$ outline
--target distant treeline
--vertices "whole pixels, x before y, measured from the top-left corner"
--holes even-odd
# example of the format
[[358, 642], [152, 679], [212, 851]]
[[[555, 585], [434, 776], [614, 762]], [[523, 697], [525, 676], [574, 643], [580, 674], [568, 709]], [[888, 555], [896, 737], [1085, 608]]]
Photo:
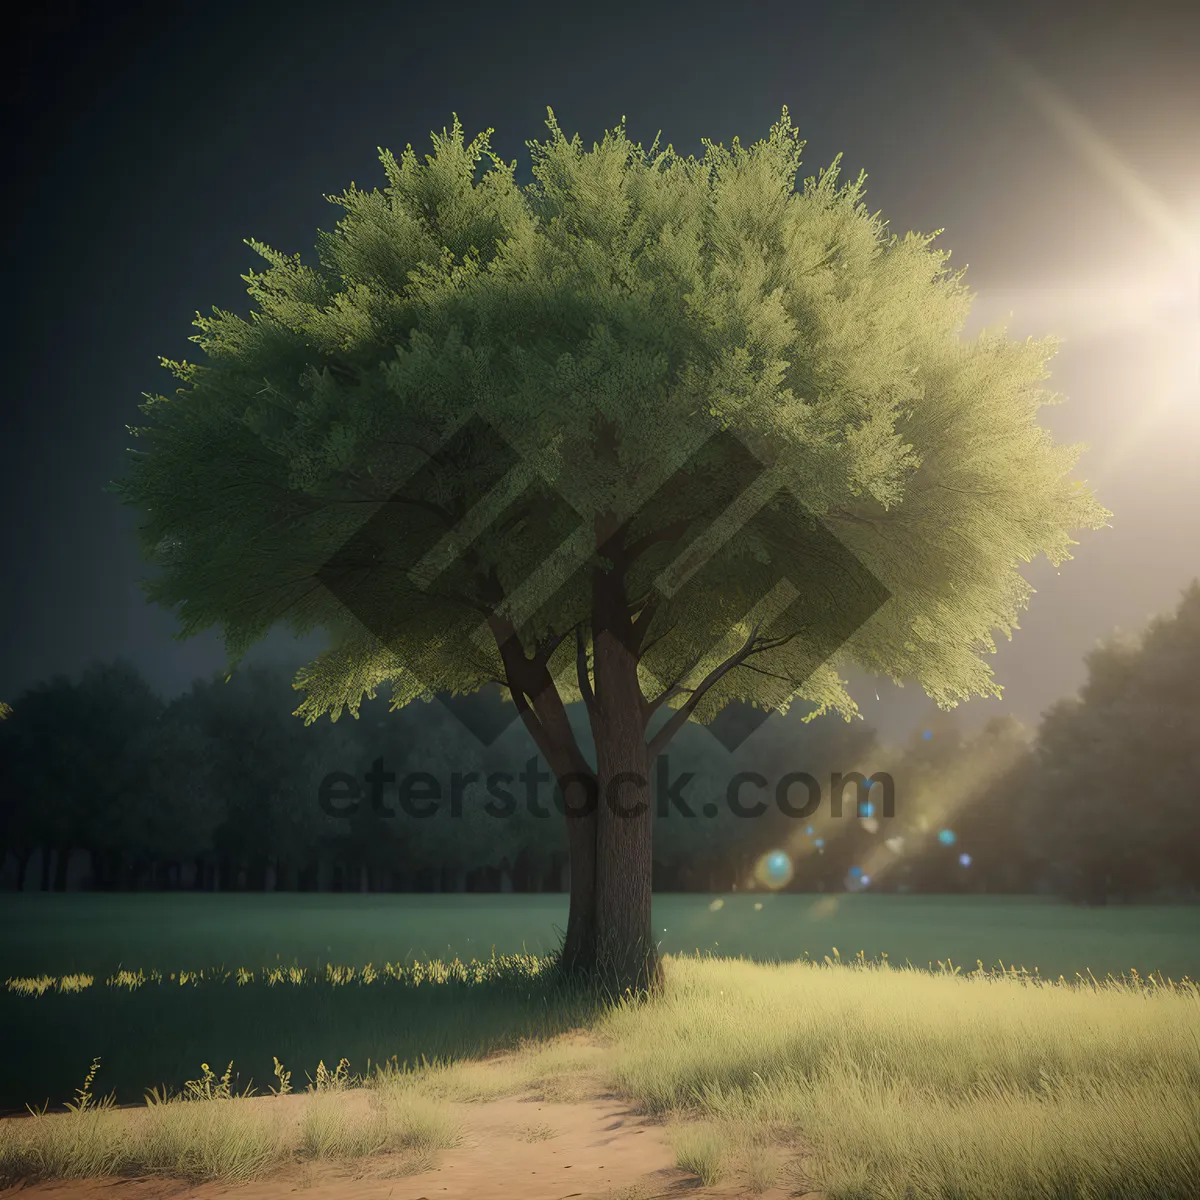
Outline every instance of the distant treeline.
[[[283, 667], [250, 667], [165, 702], [127, 662], [115, 661], [29, 688], [0, 722], [0, 879], [6, 888], [128, 890], [556, 891], [568, 886], [565, 826], [549, 776], [519, 720], [486, 746], [440, 701], [389, 713], [386, 698], [364, 702], [359, 717], [305, 724], [292, 714], [302, 698]], [[707, 729], [686, 725], [656, 769], [655, 887], [663, 891], [717, 891], [779, 885], [789, 874], [783, 859], [771, 858], [772, 876], [756, 875], [766, 856], [782, 849], [791, 862], [791, 890], [1044, 892], [1084, 901], [1189, 898], [1200, 892], [1200, 584], [1192, 585], [1174, 615], [1154, 621], [1138, 638], [1113, 638], [1088, 656], [1088, 680], [1078, 697], [1051, 707], [1033, 733], [1004, 717], [966, 738], [952, 714], [936, 713], [902, 747], [883, 747], [866, 723], [775, 714], [732, 753]], [[836, 817], [832, 780], [856, 772], [890, 776], [895, 813], [885, 815], [885, 780], [861, 797], [851, 781]], [[470, 723], [508, 711], [497, 696], [474, 699]], [[796, 815], [812, 794], [798, 773], [810, 774], [821, 790], [815, 812]], [[726, 714], [723, 730], [754, 719], [746, 710]], [[583, 746], [589, 745], [583, 712], [572, 713]]]

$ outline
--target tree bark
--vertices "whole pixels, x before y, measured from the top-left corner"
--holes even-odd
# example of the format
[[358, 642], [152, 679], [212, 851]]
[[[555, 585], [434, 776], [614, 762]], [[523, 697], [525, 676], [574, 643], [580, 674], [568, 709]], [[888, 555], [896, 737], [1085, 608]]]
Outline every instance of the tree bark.
[[582, 786], [573, 783], [565, 789], [563, 798], [568, 810], [567, 818], [569, 893], [568, 922], [562, 954], [562, 963], [568, 973], [592, 973], [596, 960], [596, 872], [597, 860], [596, 813], [571, 815], [571, 808], [583, 809], [585, 795]]
[[656, 989], [662, 980], [653, 934], [651, 906], [653, 871], [652, 853], [653, 813], [650, 791], [650, 760], [645, 734], [645, 702], [640, 688], [629, 607], [620, 570], [595, 573], [593, 637], [595, 689], [592, 722], [597, 758], [597, 808], [595, 870], [596, 963], [599, 980], [618, 994]]
[[552, 647], [531, 659], [526, 654], [512, 626], [499, 616], [492, 616], [491, 622], [504, 665], [510, 692], [523, 721], [556, 780], [566, 817], [570, 879], [569, 919], [559, 963], [566, 974], [592, 976], [596, 961], [596, 810], [587, 800], [595, 788], [595, 774], [578, 749], [565, 709], [547, 665]]

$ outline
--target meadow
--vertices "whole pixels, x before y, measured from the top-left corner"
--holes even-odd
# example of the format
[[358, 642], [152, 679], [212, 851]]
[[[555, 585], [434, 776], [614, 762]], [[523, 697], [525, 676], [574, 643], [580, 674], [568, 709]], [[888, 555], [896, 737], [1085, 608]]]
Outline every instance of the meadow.
[[[166, 972], [222, 965], [259, 969], [284, 963], [320, 970], [327, 963], [358, 967], [385, 962], [550, 953], [557, 948], [567, 916], [566, 895], [186, 893], [138, 894], [0, 893], [0, 976], [86, 972], [102, 976], [123, 967]], [[706, 952], [765, 961], [819, 960], [834, 947], [923, 967], [947, 959], [970, 969], [981, 959], [989, 968], [1004, 964], [1052, 978], [1092, 972], [1100, 977], [1135, 969], [1143, 975], [1200, 978], [1200, 906], [1131, 905], [1089, 908], [1038, 897], [961, 895], [801, 894], [754, 892], [722, 895], [666, 894], [654, 898], [654, 924], [663, 954]]]
[[[360, 1182], [371, 1159], [387, 1161], [386, 1180], [430, 1171], [473, 1123], [462, 1102], [484, 1109], [505, 1096], [583, 1102], [605, 1089], [663, 1123], [678, 1166], [699, 1185], [734, 1184], [740, 1194], [801, 1195], [817, 1189], [828, 1200], [1066, 1200], [1077, 1197], [1194, 1200], [1200, 1162], [1200, 988], [1138, 979], [1049, 984], [1015, 973], [924, 971], [858, 961], [780, 964], [686, 956], [666, 960], [664, 993], [651, 1002], [625, 1002], [567, 1013], [570, 997], [544, 990], [547, 1011], [578, 1021], [573, 1039], [548, 1038], [549, 1025], [504, 1055], [404, 1066], [388, 1063], [355, 1077], [345, 1062], [318, 1068], [303, 1096], [240, 1100], [229, 1076], [207, 1066], [175, 1096], [159, 1090], [139, 1109], [114, 1109], [96, 1104], [102, 1088], [89, 1076], [66, 1115], [43, 1114], [0, 1122], [0, 1185], [24, 1178], [164, 1175], [229, 1183], [273, 1177], [281, 1193], [311, 1177], [287, 1175], [324, 1159], [351, 1163]], [[440, 1000], [460, 999], [450, 1019], [473, 1024], [513, 985], [536, 997], [545, 959], [504, 960], [498, 967], [434, 969], [434, 979], [349, 977], [322, 986], [343, 996], [389, 994], [393, 1022], [405, 1024], [415, 1015], [397, 999], [426, 990]], [[112, 982], [104, 990], [130, 999], [171, 983], [183, 995], [247, 993], [265, 985], [281, 996], [322, 985], [278, 967], [276, 982], [219, 977], [197, 980]], [[59, 979], [41, 995], [19, 995], [30, 1006], [88, 995]], [[275, 1091], [295, 1091], [286, 1062], [273, 1062]], [[523, 1140], [556, 1136], [551, 1126], [521, 1132]], [[301, 1099], [300, 1109], [277, 1107], [286, 1099]]]
[[[1200, 1172], [1200, 989], [1200, 908], [1083, 908], [1024, 898], [762, 895], [657, 897], [654, 914], [667, 954], [665, 992], [650, 1003], [614, 1003], [560, 986], [550, 966], [565, 896], [6, 896], [0, 1012], [6, 1039], [2, 1107], [74, 1102], [74, 1111], [0, 1122], [0, 1172], [6, 1179], [107, 1174], [162, 1174], [236, 1182], [311, 1161], [400, 1155], [403, 1171], [424, 1171], [462, 1138], [462, 1106], [533, 1091], [552, 1099], [614, 1094], [664, 1126], [680, 1167], [704, 1183], [783, 1195], [819, 1188], [832, 1200], [923, 1198], [1193, 1197]], [[304, 1108], [282, 1125], [275, 1100], [231, 1100], [237, 1093], [278, 1091], [284, 1078]], [[96, 1103], [108, 1095], [138, 1108], [107, 1110]]]

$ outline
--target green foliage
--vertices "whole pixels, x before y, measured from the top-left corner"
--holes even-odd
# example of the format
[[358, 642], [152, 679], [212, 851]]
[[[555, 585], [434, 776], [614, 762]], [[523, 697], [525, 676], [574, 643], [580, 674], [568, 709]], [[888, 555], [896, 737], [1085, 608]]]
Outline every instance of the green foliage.
[[177, 769], [189, 765], [175, 727], [162, 721], [164, 704], [130, 663], [120, 660], [87, 667], [78, 683], [61, 676], [27, 690], [0, 734], [0, 747], [6, 779], [5, 814], [8, 836], [19, 845], [67, 846], [86, 845], [101, 857], [124, 850], [135, 854], [155, 841], [155, 804], [163, 799], [163, 789], [185, 784]]
[[237, 672], [230, 680], [199, 681], [172, 705], [173, 714], [180, 724], [197, 732], [203, 748], [203, 768], [189, 776], [202, 791], [211, 831], [210, 839], [193, 839], [189, 848], [209, 845], [232, 862], [305, 861], [324, 843], [343, 833], [342, 824], [321, 811], [317, 801], [320, 781], [330, 772], [356, 769], [360, 755], [354, 740], [345, 729], [305, 729], [291, 717], [291, 689], [283, 670], [261, 665]]
[[[495, 645], [472, 637], [498, 602], [528, 651], [587, 623], [592, 611], [586, 572], [570, 579], [555, 555], [571, 530], [553, 496], [581, 515], [580, 561], [598, 563], [592, 519], [616, 513], [636, 540], [675, 522], [694, 532], [713, 520], [703, 498], [730, 475], [727, 461], [702, 450], [719, 431], [736, 437], [769, 466], [769, 482], [817, 516], [890, 591], [892, 599], [813, 673], [810, 658], [842, 601], [816, 586], [805, 626], [710, 687], [694, 714], [707, 721], [733, 699], [778, 709], [802, 699], [813, 712], [856, 713], [835, 668], [849, 659], [878, 674], [916, 679], [940, 705], [1000, 691], [984, 658], [998, 629], [1008, 637], [1031, 590], [1017, 568], [1040, 554], [1067, 559], [1074, 529], [1100, 527], [1108, 515], [1083, 484], [1068, 478], [1080, 448], [1056, 446], [1037, 421], [1053, 340], [959, 339], [971, 297], [929, 235], [893, 236], [863, 202], [863, 177], [839, 185], [839, 162], [794, 190], [801, 148], [785, 110], [767, 138], [748, 149], [706, 143], [702, 160], [629, 142], [622, 123], [588, 153], [548, 116], [549, 141], [530, 143], [535, 181], [523, 191], [489, 148], [490, 129], [466, 145], [458, 119], [425, 159], [380, 151], [389, 186], [328, 197], [346, 213], [320, 240], [314, 266], [250, 240], [270, 267], [244, 276], [256, 307], [249, 320], [217, 309], [195, 321], [206, 364], [162, 361], [183, 385], [173, 398], [148, 397], [129, 476], [115, 490], [143, 511], [142, 546], [161, 571], [148, 594], [179, 613], [183, 635], [222, 626], [233, 663], [274, 625], [332, 631], [333, 647], [297, 676], [307, 720], [357, 707], [386, 683], [396, 708], [439, 690], [465, 693], [506, 677]], [[727, 654], [718, 634], [750, 635], [748, 609], [784, 575], [815, 584], [809, 544], [778, 496], [727, 548], [720, 580], [698, 600], [680, 594], [654, 611], [649, 633], [671, 675], [694, 683]], [[337, 550], [386, 503], [394, 537], [362, 578], [384, 575], [391, 628], [385, 640], [363, 627], [317, 579]], [[462, 550], [453, 531], [497, 453], [496, 445], [470, 438], [454, 461], [439, 461], [439, 450], [472, 414], [503, 436], [522, 464], [509, 515]], [[666, 543], [651, 547], [628, 566], [628, 592], [640, 605], [673, 554]], [[399, 566], [442, 538], [452, 569], [431, 588]], [[549, 659], [563, 701], [576, 699], [574, 646], [567, 637]], [[687, 461], [698, 484], [643, 503]], [[649, 695], [665, 681], [642, 672]]]
[[1038, 830], [1044, 856], [1065, 872], [1067, 885], [1077, 896], [1102, 902], [1111, 894], [1129, 896], [1195, 880], [1200, 864], [1200, 810], [1195, 803], [1196, 782], [1200, 775], [1200, 580], [1186, 588], [1174, 613], [1156, 618], [1137, 636], [1116, 634], [1087, 655], [1088, 678], [1076, 698], [1060, 701], [1047, 712], [1039, 732], [1037, 747], [1043, 819]]

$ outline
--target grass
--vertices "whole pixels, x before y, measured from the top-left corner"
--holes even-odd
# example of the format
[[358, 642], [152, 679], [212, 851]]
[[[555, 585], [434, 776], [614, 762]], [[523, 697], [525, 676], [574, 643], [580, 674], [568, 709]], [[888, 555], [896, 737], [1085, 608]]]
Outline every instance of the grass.
[[[6, 975], [81, 974], [104, 978], [125, 964], [169, 973], [206, 964], [235, 963], [255, 970], [294, 965], [320, 971], [330, 962], [354, 966], [391, 961], [473, 959], [520, 954], [545, 955], [556, 950], [568, 914], [565, 894], [491, 896], [387, 894], [92, 894], [0, 893], [0, 958]], [[720, 910], [710, 911], [711, 894], [654, 896], [655, 935], [668, 955], [691, 954], [698, 950], [765, 961], [821, 960], [832, 946], [863, 948], [868, 955], [924, 966], [939, 960], [1013, 964], [1052, 978], [1091, 971], [1101, 977], [1130, 969], [1200, 979], [1200, 905], [1081, 907], [1032, 896], [827, 895], [742, 893], [727, 894]]]
[[[425, 1170], [464, 1134], [452, 1106], [520, 1094], [571, 1100], [609, 1089], [664, 1120], [678, 1163], [705, 1183], [731, 1183], [750, 1195], [774, 1187], [821, 1189], [829, 1200], [1194, 1200], [1200, 1169], [1200, 986], [1139, 975], [1051, 982], [1017, 971], [963, 973], [944, 961], [933, 972], [839, 957], [836, 950], [821, 961], [774, 964], [708, 956], [673, 956], [666, 961], [664, 992], [652, 1001], [605, 1005], [556, 985], [544, 959], [520, 958], [391, 968], [196, 972], [183, 979], [129, 970], [89, 980], [41, 977], [0, 992], [8, 1032], [14, 1015], [44, 1013], [43, 1027], [67, 1038], [76, 1019], [94, 1035], [115, 1021], [126, 1058], [140, 1064], [136, 1047], [172, 1032], [215, 1063], [134, 1109], [116, 1109], [96, 1097], [117, 1056], [93, 1070], [65, 1113], [0, 1122], [0, 1180], [135, 1174], [238, 1181], [264, 1177], [284, 1165], [389, 1155], [393, 1174]], [[358, 1021], [376, 1022], [367, 1033], [406, 1052], [359, 1065], [344, 1047], [361, 1035]], [[234, 1044], [253, 1050], [256, 1076], [278, 1094], [303, 1092], [285, 1104], [268, 1095], [246, 1099]], [[321, 1040], [299, 1038], [301, 1023], [320, 1021]], [[531, 1142], [554, 1134], [548, 1125], [515, 1133]], [[279, 1048], [294, 1033], [307, 1056]], [[21, 1038], [13, 1036], [8, 1056], [21, 1054]], [[583, 1028], [587, 1038], [554, 1037]]]
[[690, 1122], [679, 1161], [704, 1179], [749, 1149], [756, 1190], [770, 1172], [771, 1149], [791, 1151], [791, 1178], [823, 1190], [831, 1200], [971, 1197], [975, 1200], [1036, 1200], [1041, 1197], [1195, 1197], [1200, 1166], [1200, 988], [1139, 980], [1046, 984], [1020, 975], [930, 973], [877, 965], [762, 965], [743, 961], [674, 959], [663, 996], [651, 1004], [620, 1006], [601, 1021], [600, 1033], [610, 1047], [610, 1081], [646, 1111]]
[[592, 1022], [598, 1010], [595, 998], [560, 987], [546, 958], [498, 956], [478, 963], [393, 964], [376, 968], [285, 968], [163, 972], [122, 970], [83, 986], [46, 976], [11, 980], [0, 992], [0, 1026], [7, 1034], [4, 1071], [0, 1075], [0, 1109], [16, 1111], [68, 1095], [95, 1055], [102, 1057], [104, 1086], [121, 1103], [140, 1103], [148, 1086], [175, 1093], [195, 1072], [196, 1062], [234, 1063], [233, 1087], [240, 1092], [253, 1085], [260, 1092], [275, 1084], [276, 1061], [295, 1071], [298, 1087], [320, 1059], [332, 1064], [345, 1057], [353, 1074], [368, 1075], [376, 1065], [415, 1066], [427, 1061], [454, 1062], [481, 1058], [533, 1039], [542, 1041]]
[[374, 1089], [369, 1092], [369, 1108], [365, 1117], [336, 1094], [318, 1092], [309, 1100], [301, 1121], [298, 1152], [311, 1160], [359, 1158], [381, 1153], [411, 1152], [422, 1163], [432, 1161], [438, 1150], [458, 1145], [462, 1138], [461, 1126], [444, 1105], [418, 1094], [399, 1092], [393, 1089]]
[[400, 1095], [378, 1090], [367, 1093], [368, 1104], [347, 1104], [347, 1097], [320, 1091], [298, 1098], [303, 1110], [291, 1120], [276, 1100], [178, 1098], [131, 1110], [96, 1105], [62, 1114], [35, 1114], [26, 1119], [0, 1122], [0, 1187], [22, 1180], [124, 1176], [167, 1176], [193, 1181], [249, 1182], [294, 1163], [355, 1159], [384, 1154], [399, 1156], [392, 1173], [412, 1173], [433, 1167], [438, 1150], [459, 1144], [462, 1130], [446, 1106], [416, 1095]]
[[709, 1122], [680, 1123], [670, 1130], [668, 1136], [676, 1155], [676, 1163], [682, 1169], [696, 1175], [705, 1186], [713, 1186], [721, 1181], [729, 1148], [727, 1131]]

